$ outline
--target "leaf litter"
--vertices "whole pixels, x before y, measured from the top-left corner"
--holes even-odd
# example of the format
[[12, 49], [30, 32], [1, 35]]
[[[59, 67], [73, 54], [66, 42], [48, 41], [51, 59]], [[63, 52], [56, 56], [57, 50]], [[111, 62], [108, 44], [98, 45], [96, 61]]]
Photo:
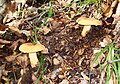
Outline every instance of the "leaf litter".
[[[32, 84], [36, 83], [45, 84], [47, 83], [52, 84], [59, 84], [57, 83], [64, 84], [88, 84], [89, 82], [92, 84], [101, 82], [101, 78], [100, 77], [102, 72], [99, 68], [99, 64], [95, 63], [93, 68], [90, 66], [96, 54], [102, 49], [113, 42], [113, 40], [116, 40], [115, 46], [120, 50], [120, 41], [119, 36], [120, 38], [119, 30], [120, 32], [119, 23], [119, 17], [118, 13], [113, 10], [115, 9], [119, 10], [116, 3], [119, 4], [117, 0], [113, 1], [107, 5], [106, 6], [107, 2], [101, 1], [104, 6], [102, 11], [100, 14], [97, 10], [98, 6], [94, 4], [86, 5], [78, 5], [77, 0], [66, 0], [68, 1], [60, 0], [52, 1], [52, 11], [54, 12], [52, 17], [46, 15], [49, 12], [43, 12], [49, 10], [50, 6], [49, 7], [48, 1], [44, 3], [38, 0], [10, 0], [5, 2], [4, 6], [5, 5], [4, 11], [0, 9], [0, 13], [3, 14], [3, 19], [0, 27], [0, 78], [1, 78], [0, 82], [3, 83]], [[32, 65], [31, 62], [34, 58], [30, 59], [28, 58], [28, 54], [20, 52], [19, 48], [21, 44], [32, 42], [32, 44], [40, 43], [45, 46], [45, 50], [35, 54], [37, 62], [35, 62], [35, 65]], [[77, 24], [76, 20], [83, 15], [86, 18], [90, 17], [90, 18], [94, 17], [94, 18], [102, 20], [102, 25], [98, 26], [91, 25], [91, 28], [84, 37], [80, 35], [83, 29], [83, 25]], [[99, 58], [98, 61], [101, 61], [101, 64], [104, 60], [107, 53], [103, 53], [103, 58]], [[43, 54], [46, 59], [41, 59]], [[105, 80], [105, 75], [103, 74], [103, 79]], [[78, 8], [82, 8], [81, 12], [77, 12], [81, 10]], [[6, 4], [8, 4], [8, 7], [6, 7]], [[0, 2], [0, 3], [4, 3], [4, 2]], [[105, 81], [102, 81], [104, 83]], [[12, 10], [11, 8], [12, 5]]]

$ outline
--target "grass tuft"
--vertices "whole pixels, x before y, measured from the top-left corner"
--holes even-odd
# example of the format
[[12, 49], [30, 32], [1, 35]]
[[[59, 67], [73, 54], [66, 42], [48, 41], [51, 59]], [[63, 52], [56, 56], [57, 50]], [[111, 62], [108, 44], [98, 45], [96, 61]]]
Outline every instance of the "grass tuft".
[[[102, 71], [101, 70], [101, 74], [103, 72], [105, 72], [106, 75], [104, 75], [106, 78], [106, 82], [105, 80], [106, 84], [110, 84], [111, 79], [113, 81], [114, 82], [112, 79], [114, 77], [114, 80], [115, 80], [119, 83], [117, 84], [120, 84], [120, 61], [119, 57], [120, 59], [120, 54], [117, 52], [120, 52], [119, 48], [118, 50], [114, 45], [114, 41], [111, 45], [107, 46], [97, 54], [92, 63], [93, 64], [97, 61], [99, 65], [100, 66]], [[102, 56], [103, 53], [107, 53], [106, 59], [105, 60], [103, 64], [100, 63], [100, 61], [98, 61], [98, 57], [101, 56]], [[114, 75], [116, 76], [115, 78]]]

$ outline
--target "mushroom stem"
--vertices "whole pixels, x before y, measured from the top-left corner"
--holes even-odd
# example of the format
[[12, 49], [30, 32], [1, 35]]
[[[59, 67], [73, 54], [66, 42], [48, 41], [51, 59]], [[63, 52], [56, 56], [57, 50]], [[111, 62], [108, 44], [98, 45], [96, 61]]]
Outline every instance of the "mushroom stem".
[[36, 53], [35, 52], [33, 53], [29, 53], [29, 57], [31, 64], [32, 68], [35, 67], [38, 62], [38, 59]]
[[81, 34], [84, 38], [86, 36], [87, 32], [89, 32], [91, 28], [91, 26], [84, 26], [84, 27]]

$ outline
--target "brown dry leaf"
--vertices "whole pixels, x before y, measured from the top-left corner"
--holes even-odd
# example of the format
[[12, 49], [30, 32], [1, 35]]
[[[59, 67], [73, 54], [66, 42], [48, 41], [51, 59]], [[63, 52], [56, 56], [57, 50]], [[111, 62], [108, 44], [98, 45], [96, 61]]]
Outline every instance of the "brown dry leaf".
[[120, 3], [119, 1], [116, 11], [116, 15], [120, 15]]
[[32, 36], [31, 33], [31, 31], [25, 30], [21, 30], [23, 34], [25, 34], [27, 37]]
[[42, 51], [40, 52], [43, 54], [48, 54], [49, 53], [48, 48], [46, 48]]
[[112, 43], [112, 37], [108, 35], [109, 36], [106, 36], [103, 40], [103, 42], [100, 42], [101, 47], [104, 47]]
[[74, 11], [70, 11], [71, 18], [75, 16], [75, 12]]
[[11, 41], [7, 41], [7, 40], [0, 39], [0, 43], [4, 44], [8, 44], [13, 43]]
[[64, 6], [68, 6], [68, 4], [70, 4], [72, 0], [66, 0], [68, 1], [62, 0], [56, 0], [58, 1], [60, 5]]
[[80, 67], [81, 65], [81, 64], [83, 61], [85, 57], [83, 57], [79, 59], [78, 64]]
[[11, 0], [13, 1], [9, 1], [9, 4], [8, 2], [7, 7], [4, 15], [5, 17], [4, 22], [3, 20], [4, 23], [8, 22], [12, 19], [14, 18], [12, 17], [18, 17], [18, 12], [16, 11], [17, 5], [15, 2], [16, 1]]
[[67, 79], [63, 79], [62, 82], [58, 83], [61, 84], [69, 84], [69, 81]]
[[55, 20], [51, 21], [51, 22], [53, 30], [54, 29], [59, 27], [60, 25], [60, 23]]
[[106, 10], [105, 9], [104, 14], [106, 17], [110, 17], [112, 15], [114, 7], [116, 6], [118, 1], [116, 0], [112, 2], [111, 6], [108, 6]]
[[17, 29], [22, 22], [24, 20], [22, 19], [18, 20], [15, 20], [11, 22], [6, 24], [7, 25], [11, 27], [16, 27]]
[[16, 56], [8, 56], [4, 58], [9, 62], [11, 62], [15, 60]]
[[8, 28], [12, 31], [16, 33], [21, 34], [23, 32], [17, 28], [19, 28], [19, 26], [23, 20], [22, 19], [20, 20], [15, 20], [7, 24], [6, 25], [10, 26]]
[[80, 49], [78, 51], [78, 55], [82, 55], [84, 52], [85, 48]]
[[104, 16], [108, 17], [112, 15], [112, 9], [110, 5], [108, 8], [107, 6], [107, 8], [104, 12]]
[[82, 80], [81, 81], [79, 84], [88, 84], [88, 81], [84, 79]]
[[116, 75], [117, 74], [113, 73], [109, 81], [109, 84], [117, 84], [118, 82], [117, 78], [116, 80]]
[[32, 76], [33, 84], [36, 84], [36, 80], [37, 82], [37, 84], [45, 84], [41, 81], [39, 80], [38, 79], [32, 72]]
[[27, 54], [22, 54], [16, 58], [18, 62], [18, 64], [19, 64], [23, 67], [27, 67], [30, 62], [29, 62]]
[[[0, 43], [0, 48], [3, 48], [4, 46], [5, 45]], [[0, 50], [0, 52], [1, 52], [1, 51]]]
[[[119, 1], [116, 11], [115, 15], [120, 16], [120, 1]], [[117, 20], [115, 17], [113, 23], [114, 24], [116, 24], [118, 21], [118, 17]]]
[[16, 5], [14, 1], [10, 1], [7, 6], [7, 12], [5, 13], [11, 13], [9, 12], [14, 13], [16, 10]]
[[22, 4], [22, 8], [24, 6], [27, 0], [15, 0], [15, 3], [20, 4]]
[[17, 28], [18, 27], [12, 26], [8, 28], [13, 32], [17, 34], [21, 34], [23, 32]]
[[[112, 17], [116, 20], [115, 22], [116, 24], [119, 20], [120, 22], [120, 15], [113, 14]], [[113, 22], [113, 24], [114, 24], [114, 23]]]
[[85, 80], [90, 80], [90, 79], [87, 75], [82, 72], [81, 73], [81, 74]]
[[1, 67], [0, 65], [0, 79], [2, 77], [3, 71], [4, 69], [5, 71], [5, 66], [4, 63]]
[[8, 27], [2, 24], [0, 24], [0, 31], [2, 31], [6, 29]]
[[8, 16], [9, 15], [6, 15], [3, 20], [3, 24], [5, 24], [7, 22]]
[[13, 0], [17, 3], [22, 3], [23, 6], [25, 4], [27, 0]]
[[57, 58], [53, 58], [53, 64], [55, 65], [59, 65], [60, 63], [60, 62]]
[[102, 54], [98, 57], [97, 61], [93, 62], [95, 63], [93, 65], [92, 63], [97, 54], [98, 53], [102, 50], [100, 49], [94, 49], [93, 52], [93, 54], [91, 58], [90, 65], [91, 68], [96, 67], [98, 64], [99, 61], [100, 63], [105, 56], [106, 55]]
[[41, 29], [41, 33], [42, 31], [44, 35], [48, 34], [51, 30], [46, 26], [45, 26]]

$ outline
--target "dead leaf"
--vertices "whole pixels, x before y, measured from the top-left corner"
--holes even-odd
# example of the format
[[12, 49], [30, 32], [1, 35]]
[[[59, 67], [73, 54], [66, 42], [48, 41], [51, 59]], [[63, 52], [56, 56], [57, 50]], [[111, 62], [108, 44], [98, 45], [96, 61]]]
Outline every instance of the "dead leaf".
[[111, 36], [107, 35], [109, 36], [106, 36], [103, 40], [103, 42], [100, 42], [101, 47], [104, 47], [110, 44], [111, 42], [112, 44], [112, 40]]
[[6, 29], [8, 27], [2, 24], [0, 24], [0, 31], [2, 31]]
[[41, 33], [42, 31], [44, 35], [48, 34], [51, 30], [46, 26], [45, 26], [41, 29]]
[[27, 0], [13, 0], [17, 3], [22, 3], [23, 6], [25, 4]]
[[91, 58], [90, 65], [91, 68], [95, 67], [99, 64], [97, 63], [102, 61], [103, 58], [104, 60], [105, 55], [103, 53], [98, 57], [97, 61], [94, 62], [94, 64], [93, 64], [93, 60], [94, 60], [97, 54], [98, 53], [102, 50], [100, 49], [94, 49], [93, 52], [93, 54]]
[[23, 32], [14, 26], [10, 26], [9, 29], [13, 32], [19, 34], [21, 34]]
[[48, 54], [49, 52], [47, 48], [46, 48], [42, 51], [40, 52], [43, 54]]
[[13, 43], [11, 41], [7, 41], [7, 40], [0, 39], [0, 43], [4, 44], [8, 44]]
[[60, 25], [60, 23], [55, 20], [51, 21], [51, 22], [53, 30], [54, 29], [59, 27]]
[[11, 62], [15, 60], [16, 56], [8, 56], [4, 58], [9, 62]]
[[23, 67], [27, 67], [29, 63], [30, 65], [30, 62], [29, 62], [27, 54], [23, 54], [19, 55], [16, 59], [18, 61], [18, 65], [19, 64]]
[[84, 52], [85, 48], [80, 49], [78, 51], [78, 55], [82, 55]]
[[63, 79], [62, 82], [58, 83], [61, 84], [69, 84], [69, 81], [67, 79]]
[[87, 75], [82, 72], [81, 73], [81, 74], [85, 80], [90, 80], [90, 79]]
[[78, 64], [80, 67], [81, 65], [81, 64], [83, 61], [85, 57], [83, 57], [79, 59]]
[[118, 1], [117, 0], [113, 1], [113, 2], [110, 7], [109, 5], [106, 10], [105, 9], [104, 14], [106, 17], [110, 17], [112, 15], [114, 7], [116, 6]]
[[82, 80], [81, 80], [80, 84], [88, 84], [88, 81], [84, 79]]
[[6, 24], [7, 25], [10, 27], [14, 27], [19, 28], [19, 26], [23, 21], [23, 19], [19, 20], [15, 20], [11, 22]]
[[57, 58], [53, 58], [53, 64], [55, 65], [59, 65], [60, 63], [60, 62]]

